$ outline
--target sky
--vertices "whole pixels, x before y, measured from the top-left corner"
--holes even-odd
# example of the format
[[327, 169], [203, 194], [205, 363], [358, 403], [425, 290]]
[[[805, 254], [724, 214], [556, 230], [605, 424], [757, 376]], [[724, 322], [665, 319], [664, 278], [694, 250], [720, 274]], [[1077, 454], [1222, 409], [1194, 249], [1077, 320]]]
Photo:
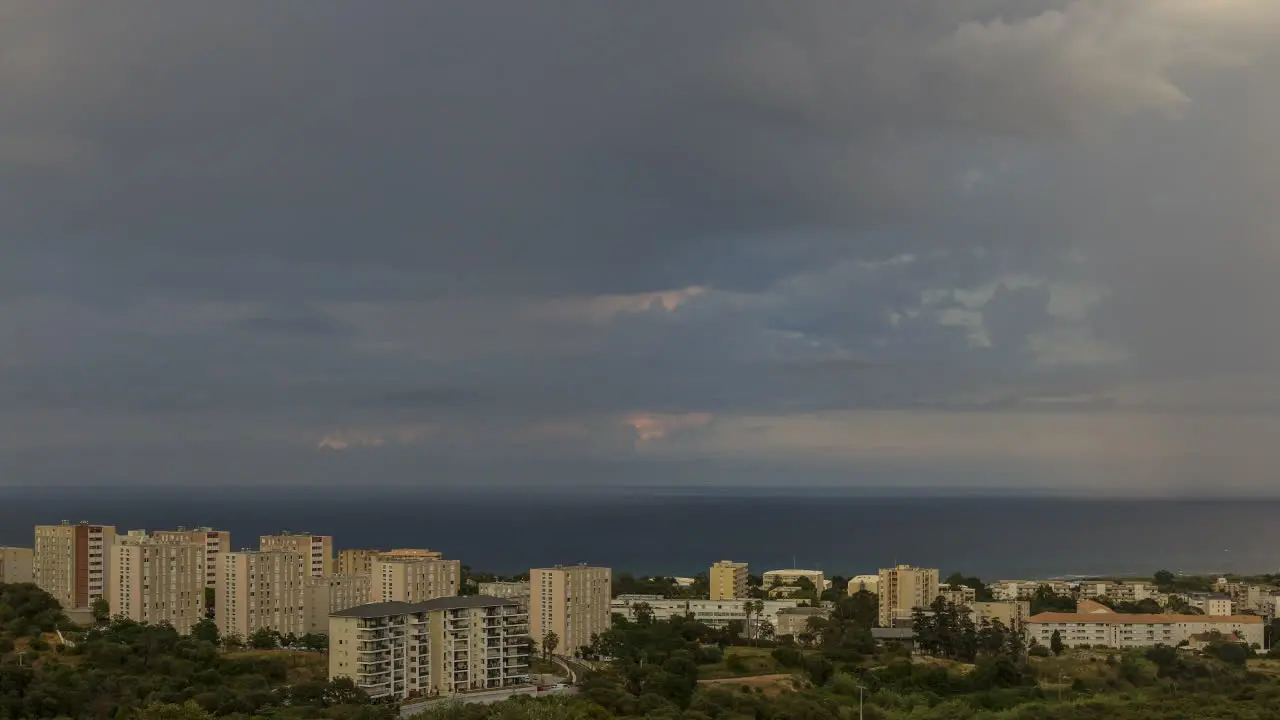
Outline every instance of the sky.
[[0, 2], [0, 486], [94, 483], [513, 485], [708, 484], [967, 487], [1093, 493], [1275, 493], [1280, 487], [1280, 106], [1280, 4], [1272, 0], [873, 0], [857, 2], [471, 0], [376, 4], [306, 0]]

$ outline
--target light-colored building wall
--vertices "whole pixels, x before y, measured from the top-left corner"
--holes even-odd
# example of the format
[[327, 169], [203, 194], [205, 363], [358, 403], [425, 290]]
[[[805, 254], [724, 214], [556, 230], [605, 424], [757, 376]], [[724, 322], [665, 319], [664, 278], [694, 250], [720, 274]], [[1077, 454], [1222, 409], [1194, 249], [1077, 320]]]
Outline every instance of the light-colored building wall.
[[308, 553], [281, 551], [239, 551], [219, 554], [217, 558], [218, 574], [215, 608], [215, 621], [223, 635], [237, 635], [245, 639], [258, 630], [264, 628], [284, 634], [305, 635], [304, 606], [307, 580], [312, 556]]
[[96, 599], [109, 598], [109, 569], [110, 549], [115, 542], [116, 530], [114, 526], [80, 523], [75, 525], [65, 521], [59, 525], [40, 525], [35, 527], [35, 544], [33, 550], [33, 581], [53, 597], [68, 611], [88, 609]]
[[611, 572], [610, 568], [582, 565], [534, 569], [530, 571], [531, 594], [530, 627], [533, 640], [539, 644], [548, 633], [554, 632], [558, 639], [557, 653], [570, 655], [579, 648], [590, 644], [592, 635], [604, 632], [611, 625]]
[[[1080, 583], [1062, 580], [1001, 580], [989, 585], [996, 600], [1030, 600], [1041, 586], [1048, 586], [1056, 595], [1069, 596], [1081, 594]], [[1106, 592], [1104, 586], [1102, 592]]]
[[461, 561], [408, 556], [391, 559], [386, 555], [374, 561], [373, 582], [374, 599], [383, 602], [398, 602], [417, 603], [437, 598], [457, 595], [460, 587]]
[[968, 604], [970, 611], [971, 618], [976, 625], [980, 625], [984, 620], [988, 622], [999, 621], [1006, 629], [1018, 630], [1030, 616], [1030, 601], [996, 601], [974, 602]]
[[0, 582], [7, 583], [29, 583], [34, 582], [34, 552], [32, 548], [0, 547]]
[[781, 609], [776, 615], [775, 626], [775, 637], [782, 637], [788, 635], [798, 639], [801, 634], [809, 632], [808, 626], [810, 618], [826, 618], [830, 617], [830, 612], [824, 608], [804, 607]]
[[527, 614], [531, 601], [531, 584], [527, 581], [518, 581], [516, 582], [486, 582], [478, 583], [478, 594], [486, 596], [515, 600]]
[[485, 596], [439, 598], [421, 603], [374, 603], [337, 612], [330, 617], [330, 679], [350, 678], [373, 698], [447, 697], [526, 684], [528, 680], [528, 616], [511, 600]]
[[1062, 642], [1069, 647], [1084, 645], [1123, 648], [1162, 645], [1175, 646], [1184, 641], [1190, 641], [1191, 636], [1215, 631], [1224, 635], [1237, 634], [1246, 644], [1263, 643], [1264, 626], [1262, 618], [1255, 616], [1219, 616], [1098, 613], [1042, 613], [1028, 619], [1025, 624], [1028, 640], [1047, 647], [1051, 644], [1053, 632], [1057, 631]]
[[303, 602], [303, 616], [304, 632], [310, 634], [328, 634], [329, 614], [373, 602], [372, 581], [370, 575], [334, 575], [321, 578], [306, 577]]
[[[655, 620], [660, 621], [691, 615], [697, 621], [717, 629], [723, 629], [732, 621], [743, 622], [746, 633], [747, 614], [744, 606], [745, 600], [702, 600], [666, 599], [659, 596], [633, 595], [621, 595], [612, 600], [610, 606], [611, 611], [633, 620], [636, 618], [636, 607], [641, 606], [647, 607]], [[759, 618], [753, 613], [751, 620], [752, 624], [766, 620], [773, 626], [777, 635], [783, 634], [777, 631], [779, 612], [799, 607], [800, 600], [761, 600], [763, 608]]]
[[961, 606], [966, 606], [976, 602], [976, 593], [975, 589], [967, 586], [962, 586], [958, 588], [954, 588], [944, 585], [939, 590], [938, 597], [942, 599], [944, 602]]
[[879, 593], [879, 575], [873, 575], [865, 574], [852, 577], [849, 581], [848, 588], [848, 594], [852, 595], [864, 591], [875, 594]]
[[711, 567], [709, 574], [709, 600], [733, 600], [747, 597], [748, 571], [748, 564], [725, 560], [714, 563]]
[[899, 565], [893, 568], [881, 569], [879, 575], [879, 622], [882, 627], [894, 627], [895, 623], [910, 622], [914, 608], [927, 608], [939, 595], [939, 573], [938, 569], [917, 568], [907, 565]]
[[802, 578], [808, 580], [812, 583], [819, 594], [824, 590], [826, 583], [824, 575], [820, 570], [789, 569], [767, 571], [762, 575], [763, 586], [770, 597], [785, 597], [797, 591], [797, 584]]
[[109, 568], [111, 578], [109, 604], [112, 613], [143, 623], [172, 625], [179, 633], [188, 634], [193, 625], [205, 618], [205, 544], [163, 541], [132, 531], [127, 537], [118, 538], [111, 548]]
[[337, 573], [341, 575], [372, 575], [374, 562], [384, 551], [372, 549], [346, 549], [339, 551], [337, 558]]
[[261, 536], [259, 549], [266, 552], [277, 551], [300, 553], [309, 557], [309, 574], [314, 577], [324, 577], [334, 574], [334, 549], [332, 536], [283, 532], [277, 535]]
[[157, 542], [173, 542], [187, 544], [198, 544], [205, 550], [202, 563], [206, 587], [215, 587], [217, 576], [217, 555], [222, 552], [229, 552], [233, 549], [230, 532], [204, 527], [190, 529], [180, 527], [176, 530], [155, 531], [152, 535]]

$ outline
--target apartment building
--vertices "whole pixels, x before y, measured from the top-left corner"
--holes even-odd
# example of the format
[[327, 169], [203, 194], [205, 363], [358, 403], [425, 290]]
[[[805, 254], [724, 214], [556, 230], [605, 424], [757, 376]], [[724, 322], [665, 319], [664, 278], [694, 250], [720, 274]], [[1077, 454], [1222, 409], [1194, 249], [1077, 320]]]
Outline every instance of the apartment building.
[[1234, 635], [1247, 644], [1262, 644], [1264, 637], [1264, 620], [1257, 616], [1229, 616], [1153, 614], [1125, 614], [1110, 612], [1086, 613], [1043, 613], [1030, 617], [1025, 624], [1028, 641], [1048, 647], [1051, 643], [1053, 633], [1058, 631], [1061, 641], [1068, 647], [1083, 645], [1123, 648], [1148, 647], [1156, 645], [1175, 646], [1184, 641], [1190, 642], [1192, 637], [1215, 631], [1225, 636]]
[[776, 616], [774, 637], [790, 636], [797, 639], [803, 634], [809, 634], [809, 619], [814, 618], [827, 619], [831, 612], [823, 608], [809, 607], [796, 607], [779, 610]]
[[29, 583], [34, 581], [33, 569], [34, 559], [34, 552], [32, 548], [0, 547], [0, 583]]
[[1080, 584], [1076, 582], [1063, 580], [1001, 580], [989, 585], [996, 600], [1030, 600], [1042, 586], [1047, 586], [1054, 594], [1066, 596], [1073, 596], [1079, 593]]
[[998, 622], [1006, 628], [1016, 630], [1022, 627], [1026, 620], [1031, 617], [1029, 601], [1011, 600], [1013, 601], [989, 601], [969, 603], [970, 616], [975, 625], [980, 625], [984, 622]]
[[87, 610], [95, 600], [107, 598], [109, 594], [108, 566], [111, 548], [115, 541], [116, 531], [114, 526], [89, 524], [85, 522], [74, 524], [64, 521], [58, 525], [39, 525], [35, 527], [35, 544], [33, 550], [33, 581], [53, 597], [68, 611]]
[[711, 567], [709, 574], [709, 599], [714, 601], [747, 598], [748, 564], [724, 560], [714, 563]]
[[883, 627], [895, 627], [910, 623], [914, 608], [927, 608], [939, 596], [939, 571], [935, 569], [916, 568], [909, 565], [899, 565], [893, 568], [880, 569], [879, 574], [879, 624]]
[[945, 602], [959, 606], [966, 606], [970, 605], [976, 601], [976, 592], [974, 588], [966, 586], [962, 586], [955, 588], [945, 585], [940, 588], [938, 597]]
[[329, 616], [333, 613], [373, 602], [373, 586], [371, 576], [367, 574], [345, 575], [340, 574], [321, 578], [307, 577], [304, 584], [303, 615], [304, 634], [328, 634]]
[[351, 575], [361, 574], [372, 575], [374, 571], [374, 563], [380, 559], [431, 559], [438, 560], [443, 558], [443, 554], [438, 551], [433, 551], [426, 549], [406, 549], [402, 548], [389, 550], [371, 549], [350, 549], [342, 550], [338, 553], [337, 570], [338, 574]]
[[134, 531], [116, 541], [110, 549], [109, 574], [111, 580], [109, 602], [111, 612], [139, 622], [154, 624], [167, 623], [183, 634], [188, 633], [193, 625], [205, 618], [206, 550], [203, 544], [162, 541], [141, 531]]
[[284, 551], [243, 551], [220, 553], [217, 557], [218, 578], [216, 588], [215, 621], [223, 635], [236, 635], [245, 639], [256, 631], [264, 628], [282, 633], [305, 634], [304, 607], [306, 585], [313, 556], [308, 553]]
[[439, 598], [421, 603], [373, 603], [336, 612], [330, 616], [329, 679], [349, 678], [374, 698], [406, 698], [424, 696], [448, 696], [520, 685], [528, 683], [528, 616], [511, 600], [485, 596]]
[[766, 571], [762, 576], [763, 586], [770, 597], [786, 597], [798, 591], [798, 584], [802, 578], [812, 583], [819, 594], [825, 589], [825, 578], [821, 570], [786, 569]]
[[446, 560], [421, 556], [398, 556], [387, 554], [374, 561], [372, 577], [374, 597], [379, 602], [395, 602], [418, 603], [436, 598], [459, 595], [461, 567], [459, 560]]
[[1179, 594], [1189, 606], [1200, 610], [1206, 615], [1224, 616], [1233, 614], [1234, 605], [1230, 596], [1220, 593], [1191, 592]]
[[[691, 616], [697, 621], [717, 629], [724, 629], [732, 621], [742, 622], [747, 632], [752, 632], [745, 627], [748, 619], [744, 604], [748, 601], [739, 599], [727, 600], [703, 600], [667, 599], [660, 596], [638, 595], [619, 595], [610, 602], [610, 611], [633, 620], [637, 617], [637, 608], [645, 607], [655, 620], [662, 621], [675, 617]], [[784, 634], [776, 631], [779, 625], [778, 613], [799, 607], [801, 600], [779, 599], [761, 600], [763, 607], [759, 616], [752, 614], [750, 623], [767, 622], [773, 626], [777, 635]]]
[[486, 596], [515, 600], [527, 614], [531, 601], [531, 584], [527, 581], [518, 581], [516, 582], [486, 582], [478, 583], [478, 594]]
[[592, 635], [601, 633], [609, 628], [611, 621], [611, 572], [610, 568], [581, 565], [534, 569], [530, 571], [531, 594], [530, 623], [531, 635], [538, 644], [552, 631], [558, 639], [557, 653], [569, 655], [579, 648], [590, 644]]
[[875, 594], [879, 593], [879, 575], [864, 574], [855, 576], [850, 578], [847, 589], [849, 594], [852, 595], [863, 591]]
[[188, 529], [180, 526], [177, 530], [154, 531], [152, 535], [156, 541], [200, 545], [204, 550], [203, 566], [206, 587], [215, 587], [217, 576], [217, 555], [222, 552], [229, 552], [233, 549], [230, 532], [217, 530], [207, 527]]
[[306, 533], [292, 533], [283, 531], [279, 534], [270, 536], [261, 536], [259, 550], [264, 551], [283, 551], [303, 554], [309, 558], [309, 574], [314, 577], [323, 577], [333, 574], [334, 560], [333, 540], [331, 536]]

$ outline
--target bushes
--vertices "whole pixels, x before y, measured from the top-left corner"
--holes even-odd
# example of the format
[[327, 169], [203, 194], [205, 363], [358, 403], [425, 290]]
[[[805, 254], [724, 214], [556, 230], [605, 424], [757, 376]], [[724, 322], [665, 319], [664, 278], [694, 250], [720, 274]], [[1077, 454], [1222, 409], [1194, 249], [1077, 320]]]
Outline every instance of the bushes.
[[1028, 654], [1030, 656], [1043, 658], [1050, 657], [1052, 654], [1049, 649], [1041, 645], [1034, 645], [1029, 649]]

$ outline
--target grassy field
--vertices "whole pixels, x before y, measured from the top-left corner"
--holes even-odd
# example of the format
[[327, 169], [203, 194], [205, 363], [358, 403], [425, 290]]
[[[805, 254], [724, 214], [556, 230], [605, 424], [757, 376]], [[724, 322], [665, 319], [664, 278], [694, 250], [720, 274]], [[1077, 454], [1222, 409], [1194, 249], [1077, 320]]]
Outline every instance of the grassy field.
[[328, 676], [328, 660], [326, 654], [280, 650], [246, 650], [229, 653], [225, 656], [230, 658], [245, 657], [268, 657], [282, 659], [286, 662], [288, 676], [288, 682], [292, 684], [311, 681], [325, 681]]
[[1248, 669], [1257, 672], [1273, 677], [1280, 677], [1280, 660], [1274, 659], [1256, 658], [1248, 660]]
[[742, 647], [726, 647], [724, 660], [719, 663], [702, 666], [699, 675], [702, 680], [768, 675], [786, 672], [785, 668], [781, 670], [771, 655], [771, 650], [764, 648]]

